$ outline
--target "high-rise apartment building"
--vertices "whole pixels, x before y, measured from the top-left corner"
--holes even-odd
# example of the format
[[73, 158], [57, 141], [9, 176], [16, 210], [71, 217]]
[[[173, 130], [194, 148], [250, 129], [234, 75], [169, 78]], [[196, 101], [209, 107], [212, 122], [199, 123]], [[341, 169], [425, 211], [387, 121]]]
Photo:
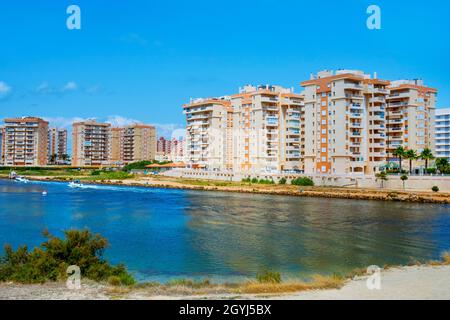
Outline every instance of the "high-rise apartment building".
[[108, 165], [110, 159], [111, 137], [111, 124], [107, 123], [100, 123], [93, 120], [78, 122], [73, 123], [72, 140], [72, 165], [77, 166], [88, 166], [92, 165], [95, 166]]
[[450, 108], [446, 108], [444, 109], [436, 109], [435, 118], [435, 150], [434, 154], [436, 158], [447, 158], [450, 162]]
[[298, 170], [302, 170], [301, 157], [303, 145], [301, 139], [301, 116], [303, 104], [303, 96], [293, 93], [293, 90], [271, 85], [255, 86], [248, 85], [241, 89], [238, 94], [218, 98], [202, 99], [197, 99], [184, 106], [187, 117], [186, 160], [192, 167], [202, 167], [211, 170], [233, 170], [243, 172], [272, 172]]
[[184, 162], [185, 160], [185, 140], [180, 138], [181, 139], [173, 138], [171, 141], [170, 160], [174, 162]]
[[171, 140], [167, 139], [164, 137], [160, 137], [157, 142], [157, 152], [163, 154], [167, 155], [168, 154], [171, 152]]
[[303, 109], [303, 96], [293, 93], [293, 90], [277, 86], [265, 85], [256, 87], [252, 86], [246, 86], [240, 90], [239, 94], [231, 96], [231, 103], [233, 111], [232, 141], [233, 145], [233, 168], [238, 171], [261, 172], [272, 172], [302, 170], [301, 155], [303, 148], [303, 144], [301, 140], [301, 117]]
[[373, 79], [362, 71], [346, 70], [340, 70], [335, 73], [330, 71], [323, 71], [300, 84], [305, 88], [304, 131], [304, 167], [306, 173], [325, 173], [332, 174], [371, 173], [377, 171], [380, 165], [384, 164], [386, 159], [386, 134], [385, 113], [388, 81]]
[[67, 129], [50, 128], [48, 132], [48, 153], [49, 163], [55, 163], [62, 164], [66, 162], [67, 148]]
[[186, 136], [186, 158], [190, 166], [194, 168], [205, 168], [209, 170], [227, 170], [232, 168], [232, 140], [230, 137], [232, 125], [232, 110], [229, 96], [220, 98], [196, 99], [183, 106], [187, 121]]
[[116, 128], [111, 128], [111, 152], [110, 159], [112, 164], [121, 163], [127, 164], [128, 163], [146, 160], [154, 160], [156, 155], [156, 150], [157, 146], [156, 141], [156, 130], [154, 126], [142, 124], [135, 124], [124, 127]]
[[419, 154], [425, 148], [435, 149], [434, 134], [434, 124], [437, 90], [424, 86], [423, 80], [400, 80], [391, 82], [390, 88], [390, 94], [387, 98], [388, 103], [386, 115], [387, 123], [387, 151], [389, 160], [396, 160], [393, 152], [397, 147], [402, 146], [406, 149], [410, 149], [417, 150]]
[[24, 117], [20, 118], [8, 118], [4, 120], [5, 123], [3, 131], [4, 133], [2, 145], [3, 163], [9, 166], [41, 166], [47, 164], [48, 146], [48, 122], [36, 117]]

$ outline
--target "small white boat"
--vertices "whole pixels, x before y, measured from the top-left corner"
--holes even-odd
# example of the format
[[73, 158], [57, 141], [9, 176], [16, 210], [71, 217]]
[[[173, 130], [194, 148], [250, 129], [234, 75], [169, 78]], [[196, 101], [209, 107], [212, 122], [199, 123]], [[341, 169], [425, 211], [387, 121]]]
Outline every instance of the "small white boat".
[[81, 188], [86, 187], [78, 180], [77, 180], [70, 182], [68, 185], [69, 187], [74, 188]]
[[17, 177], [16, 176], [15, 181], [24, 183], [28, 183], [29, 181], [29, 180], [23, 177], [19, 177], [21, 176]]

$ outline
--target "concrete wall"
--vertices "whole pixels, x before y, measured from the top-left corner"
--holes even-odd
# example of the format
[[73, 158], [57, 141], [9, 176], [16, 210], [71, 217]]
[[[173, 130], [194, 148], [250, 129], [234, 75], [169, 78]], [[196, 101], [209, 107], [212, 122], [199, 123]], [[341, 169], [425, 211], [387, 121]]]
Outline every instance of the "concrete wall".
[[[246, 177], [261, 179], [272, 179], [276, 182], [283, 177], [290, 181], [298, 177], [305, 176], [310, 177], [314, 182], [316, 186], [360, 187], [363, 188], [381, 188], [381, 181], [377, 181], [373, 175], [331, 175], [309, 174], [303, 175], [287, 174], [265, 174], [253, 175], [239, 173], [225, 172], [214, 172], [198, 170], [180, 169], [163, 172], [162, 175], [174, 177], [200, 179], [240, 182]], [[418, 190], [431, 191], [432, 186], [438, 186], [441, 191], [450, 192], [450, 176], [409, 176], [408, 180], [404, 183], [407, 190]], [[403, 183], [398, 175], [388, 175], [388, 181], [383, 182], [383, 189], [403, 189]]]

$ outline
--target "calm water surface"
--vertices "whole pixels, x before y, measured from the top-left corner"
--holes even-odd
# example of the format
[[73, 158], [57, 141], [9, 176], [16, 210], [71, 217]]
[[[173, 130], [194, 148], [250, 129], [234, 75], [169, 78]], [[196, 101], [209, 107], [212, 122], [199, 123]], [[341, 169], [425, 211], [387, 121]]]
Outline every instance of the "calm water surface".
[[[124, 262], [138, 279], [165, 281], [171, 278], [189, 277], [196, 278], [210, 277], [219, 281], [252, 277], [261, 269], [279, 270], [286, 277], [308, 277], [316, 273], [331, 274], [369, 265], [404, 264], [414, 259], [425, 260], [437, 258], [443, 250], [450, 250], [450, 205], [442, 205], [293, 197], [143, 188], [135, 187], [91, 186], [86, 189], [71, 189], [64, 183], [20, 183], [0, 180], [0, 244], [9, 243], [16, 247], [23, 244], [33, 246], [43, 242], [42, 230], [47, 229], [58, 237], [67, 228], [87, 228], [108, 238], [111, 245], [106, 252], [107, 258], [114, 263]], [[41, 194], [47, 190], [47, 197]]]

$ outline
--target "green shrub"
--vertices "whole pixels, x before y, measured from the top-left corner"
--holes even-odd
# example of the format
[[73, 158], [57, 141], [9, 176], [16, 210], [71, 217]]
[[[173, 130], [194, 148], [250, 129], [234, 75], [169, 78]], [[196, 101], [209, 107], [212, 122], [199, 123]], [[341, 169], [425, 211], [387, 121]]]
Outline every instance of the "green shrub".
[[260, 283], [281, 283], [281, 276], [279, 272], [264, 271], [262, 272], [258, 272], [256, 276], [257, 281]]
[[286, 177], [285, 179], [284, 177], [280, 179], [278, 183], [281, 185], [285, 185], [287, 182]]
[[253, 178], [251, 181], [251, 183], [258, 183], [259, 182], [257, 178]]
[[438, 186], [433, 186], [432, 189], [433, 192], [439, 192], [439, 190], [440, 190]]
[[436, 174], [437, 171], [436, 168], [427, 168], [427, 173], [430, 174]]
[[5, 281], [12, 281], [22, 283], [42, 283], [46, 281], [55, 281], [67, 279], [67, 268], [72, 265], [76, 265], [80, 268], [82, 277], [97, 281], [107, 281], [111, 279], [117, 283], [124, 285], [132, 285], [135, 281], [123, 265], [111, 266], [103, 257], [103, 253], [108, 244], [106, 239], [97, 234], [95, 235], [87, 230], [69, 230], [64, 232], [66, 239], [61, 239], [54, 236], [45, 231], [43, 235], [48, 239], [38, 247], [34, 247], [33, 251], [28, 251], [27, 246], [21, 246], [15, 252], [10, 245], [5, 245], [5, 255], [0, 258], [0, 282]]
[[300, 178], [293, 179], [291, 182], [292, 185], [301, 186], [314, 186], [314, 184], [313, 180], [307, 177], [298, 177]]
[[243, 181], [241, 182], [250, 183], [251, 183], [251, 179], [249, 178], [245, 178], [241, 180]]
[[93, 170], [91, 173], [92, 176], [97, 176], [101, 174], [101, 171], [99, 170]]
[[260, 184], [275, 184], [275, 182], [273, 180], [269, 179], [261, 179], [257, 182]]

